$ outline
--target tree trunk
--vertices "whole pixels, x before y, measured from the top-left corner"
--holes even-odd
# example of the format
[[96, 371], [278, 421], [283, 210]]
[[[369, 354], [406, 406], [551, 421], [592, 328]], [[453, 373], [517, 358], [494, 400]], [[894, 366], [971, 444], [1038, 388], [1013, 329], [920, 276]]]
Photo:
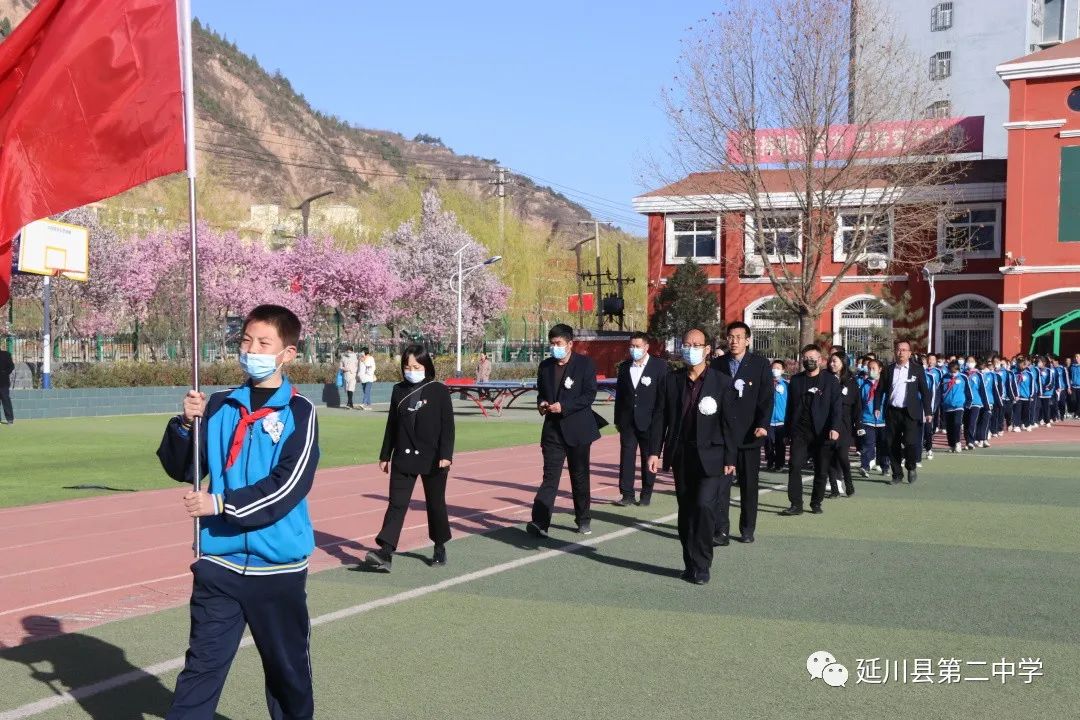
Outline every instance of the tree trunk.
[[817, 336], [817, 317], [811, 315], [805, 311], [801, 311], [799, 315], [799, 350], [808, 345], [815, 344]]

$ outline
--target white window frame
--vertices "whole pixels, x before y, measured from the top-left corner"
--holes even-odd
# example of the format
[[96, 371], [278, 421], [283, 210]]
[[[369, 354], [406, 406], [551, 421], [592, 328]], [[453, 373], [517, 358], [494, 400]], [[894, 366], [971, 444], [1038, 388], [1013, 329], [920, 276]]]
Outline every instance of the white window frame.
[[716, 223], [716, 231], [715, 252], [714, 256], [693, 256], [694, 262], [700, 265], [712, 265], [720, 263], [722, 232], [722, 221], [720, 216], [709, 214], [675, 214], [666, 216], [665, 231], [665, 265], [678, 265], [685, 264], [687, 258], [676, 256], [677, 241], [673, 223], [677, 220], [710, 220]]
[[951, 101], [947, 100], [939, 100], [932, 103], [926, 108], [925, 114], [928, 119], [941, 119], [951, 117], [952, 110]]
[[940, 51], [930, 56], [929, 73], [929, 78], [934, 81], [946, 79], [951, 76], [951, 51]]
[[931, 18], [931, 32], [948, 30], [953, 26], [953, 2], [940, 2], [932, 9]]
[[[874, 214], [866, 211], [860, 211], [856, 208], [841, 209], [837, 212], [834, 235], [833, 256], [834, 262], [841, 263], [848, 261], [848, 255], [843, 246], [843, 233], [845, 229], [854, 229], [843, 224], [843, 215], [860, 215], [864, 216]], [[887, 260], [891, 260], [893, 255], [894, 230], [893, 226], [894, 218], [893, 211], [890, 207], [887, 212], [888, 249], [885, 254], [873, 252], [864, 252], [856, 258], [856, 262], [862, 262], [875, 257], [882, 257]]]
[[[761, 212], [763, 217], [787, 217], [796, 218], [796, 255], [780, 255], [771, 253], [767, 255], [769, 264], [789, 264], [802, 262], [803, 238], [803, 216], [801, 212], [777, 210]], [[756, 220], [753, 213], [747, 212], [745, 216], [744, 233], [744, 257], [761, 259], [755, 243], [756, 235]]]
[[[957, 254], [966, 259], [980, 259], [997, 258], [1001, 256], [1002, 248], [1002, 214], [1000, 201], [989, 203], [965, 203], [954, 205], [953, 210], [957, 212], [964, 212], [980, 210], [994, 210], [995, 214], [994, 229], [994, 245], [992, 251], [963, 251]], [[948, 222], [943, 215], [938, 221], [938, 240], [937, 244], [939, 256], [954, 252], [946, 247], [946, 227], [957, 223]]]

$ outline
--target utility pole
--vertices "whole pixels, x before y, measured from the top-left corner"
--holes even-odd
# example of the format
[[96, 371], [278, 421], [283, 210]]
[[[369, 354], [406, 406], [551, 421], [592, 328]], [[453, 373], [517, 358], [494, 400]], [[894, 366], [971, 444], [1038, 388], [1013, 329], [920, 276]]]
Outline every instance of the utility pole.
[[599, 220], [592, 220], [590, 221], [578, 221], [579, 224], [594, 224], [595, 254], [595, 280], [596, 284], [595, 295], [595, 299], [597, 319], [597, 332], [603, 331], [603, 313], [602, 290], [600, 247]]
[[329, 195], [333, 194], [334, 190], [328, 190], [314, 195], [304, 200], [297, 206], [293, 209], [301, 211], [302, 220], [302, 237], [307, 237], [309, 228], [309, 220], [311, 203], [316, 200]]
[[489, 185], [494, 185], [496, 189], [496, 195], [499, 201], [499, 230], [500, 252], [505, 252], [505, 208], [507, 177], [506, 178], [507, 168], [499, 166], [492, 168], [492, 172], [495, 173], [495, 178], [489, 181]]
[[[617, 295], [621, 302], [625, 303], [623, 288], [622, 246], [619, 242], [617, 245], [617, 274], [616, 278], [617, 290]], [[624, 312], [620, 312], [618, 318], [619, 330], [621, 333], [624, 329]]]

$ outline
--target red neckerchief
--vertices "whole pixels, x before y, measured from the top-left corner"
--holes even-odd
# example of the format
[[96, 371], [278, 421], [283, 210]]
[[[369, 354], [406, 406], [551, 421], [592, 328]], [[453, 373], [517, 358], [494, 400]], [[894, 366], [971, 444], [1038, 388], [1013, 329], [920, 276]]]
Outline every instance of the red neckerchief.
[[952, 376], [948, 379], [945, 389], [945, 392], [949, 392], [956, 383], [959, 376], [959, 373], [956, 377]]
[[870, 385], [870, 389], [868, 395], [868, 401], [872, 401], [874, 399], [877, 387], [878, 387], [878, 380], [872, 380]]
[[[240, 408], [241, 419], [237, 426], [233, 436], [225, 466], [225, 470], [230, 468], [236, 460], [242, 448], [247, 431], [253, 424], [280, 409], [266, 405], [253, 413], [241, 404]], [[294, 385], [291, 393], [294, 397], [298, 392]]]

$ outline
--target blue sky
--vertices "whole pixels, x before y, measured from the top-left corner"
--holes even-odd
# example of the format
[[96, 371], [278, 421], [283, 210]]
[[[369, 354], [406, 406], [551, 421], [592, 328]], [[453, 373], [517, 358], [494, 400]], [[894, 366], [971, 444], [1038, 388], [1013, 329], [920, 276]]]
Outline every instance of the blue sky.
[[657, 186], [644, 158], [660, 155], [669, 130], [660, 108], [659, 91], [674, 75], [679, 43], [692, 23], [720, 7], [722, 1], [680, 0], [676, 3], [548, 0], [542, 3], [494, 2], [383, 2], [328, 0], [301, 3], [278, 0], [193, 0], [193, 12], [200, 20], [226, 36], [270, 71], [280, 69], [315, 107], [365, 127], [397, 131], [410, 138], [421, 132], [437, 136], [457, 152], [495, 158], [514, 170], [532, 175], [588, 206], [598, 216], [643, 233], [644, 222], [631, 210], [630, 199], [647, 187]]

